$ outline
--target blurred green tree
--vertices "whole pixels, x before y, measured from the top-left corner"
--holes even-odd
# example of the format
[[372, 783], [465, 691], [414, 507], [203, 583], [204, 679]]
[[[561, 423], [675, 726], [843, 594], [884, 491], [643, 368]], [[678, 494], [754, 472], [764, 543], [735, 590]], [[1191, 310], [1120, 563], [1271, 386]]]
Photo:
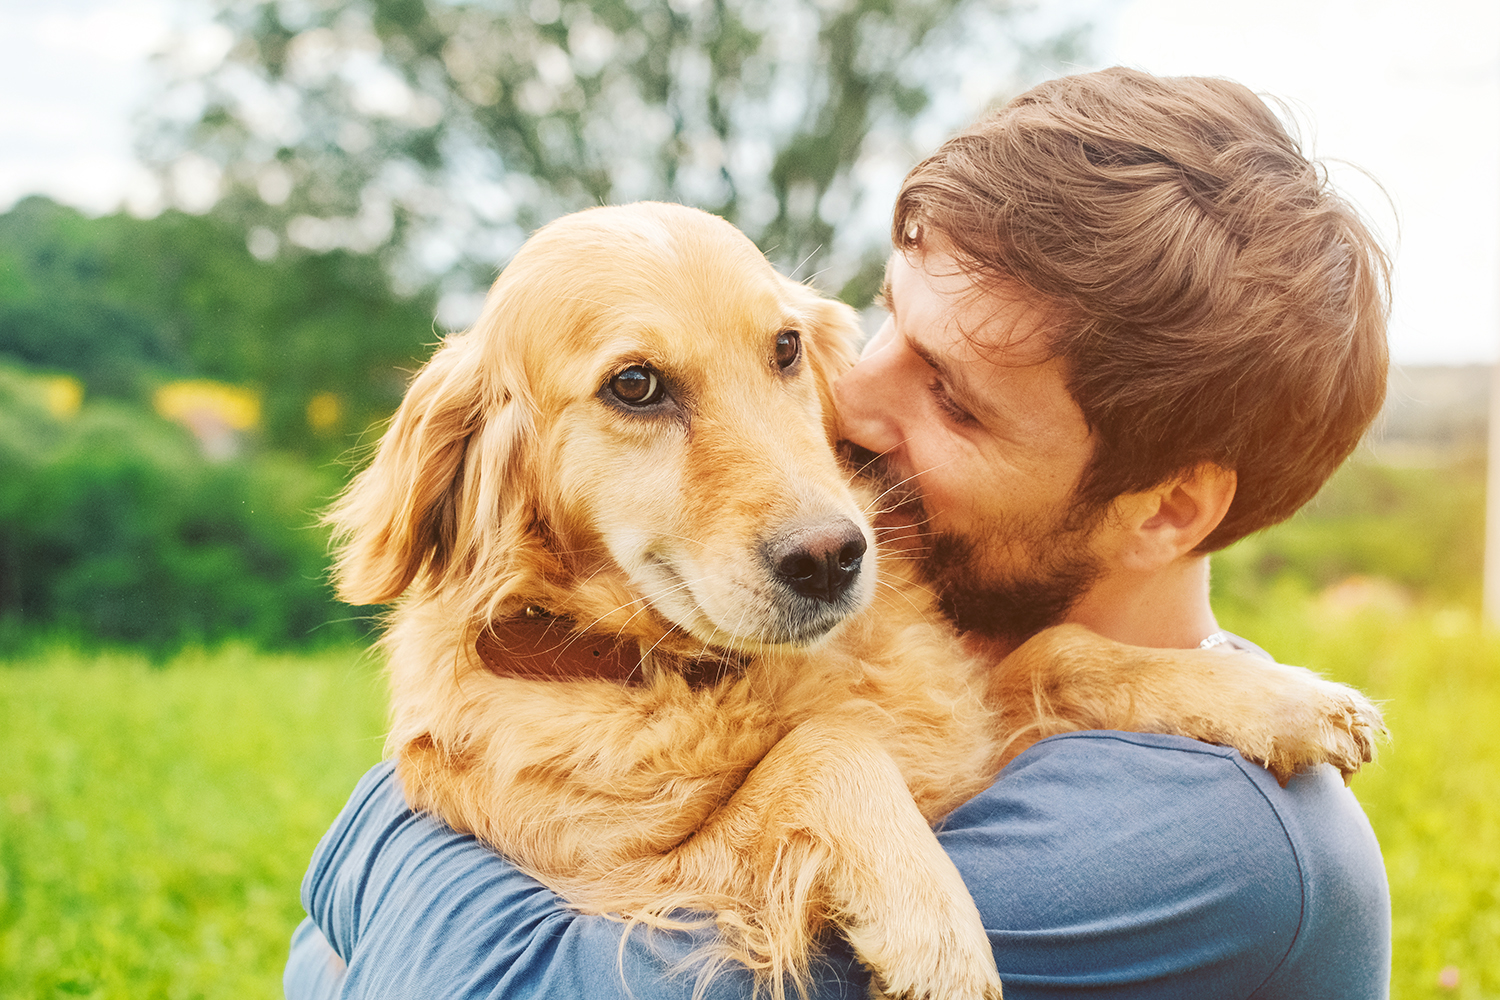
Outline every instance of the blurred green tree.
[[652, 198], [695, 204], [735, 221], [784, 268], [825, 272], [823, 284], [860, 305], [872, 295], [883, 259], [889, 200], [918, 148], [933, 144], [1045, 62], [1077, 58], [1084, 29], [1041, 34], [1012, 0], [218, 0], [217, 29], [185, 37], [165, 59], [173, 74], [144, 150], [178, 194], [220, 179], [228, 191], [224, 210], [248, 221], [258, 248], [269, 254], [284, 244], [396, 254], [405, 265], [483, 285], [532, 228], [559, 214], [594, 204]]
[[70, 372], [80, 377], [91, 392], [117, 397], [137, 396], [144, 388], [140, 381], [150, 371], [173, 376], [186, 370], [186, 360], [165, 330], [149, 316], [144, 304], [109, 294], [111, 256], [99, 230], [79, 213], [38, 197], [26, 199], [0, 217], [0, 355], [43, 370]]
[[348, 641], [360, 634], [359, 618], [371, 609], [353, 611], [335, 602], [325, 580], [327, 533], [317, 525], [316, 512], [341, 479], [336, 468], [317, 468], [286, 454], [257, 454], [227, 462], [206, 462], [187, 431], [135, 406], [103, 398], [84, 403], [50, 392], [68, 380], [41, 377], [0, 365], [0, 652], [48, 633], [169, 650], [184, 643], [244, 639], [267, 649]]
[[343, 452], [366, 427], [392, 413], [404, 389], [403, 370], [415, 370], [435, 340], [433, 293], [428, 289], [406, 296], [394, 294], [379, 260], [343, 250], [283, 254], [264, 262], [249, 252], [244, 231], [226, 217], [170, 211], [148, 221], [122, 214], [93, 219], [43, 198], [33, 196], [0, 216], [0, 358], [38, 370], [75, 374], [91, 394], [141, 402], [163, 381], [192, 377], [219, 380], [252, 389], [262, 398], [260, 431], [267, 444], [323, 458]]

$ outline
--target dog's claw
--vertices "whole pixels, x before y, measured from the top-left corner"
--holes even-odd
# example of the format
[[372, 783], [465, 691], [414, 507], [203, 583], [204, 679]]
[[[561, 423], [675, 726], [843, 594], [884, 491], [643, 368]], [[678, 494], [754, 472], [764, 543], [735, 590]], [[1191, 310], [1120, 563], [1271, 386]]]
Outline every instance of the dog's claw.
[[1267, 768], [1284, 787], [1295, 774], [1326, 763], [1338, 769], [1347, 785], [1363, 765], [1374, 760], [1377, 741], [1387, 735], [1380, 709], [1355, 689], [1313, 676], [1310, 681], [1311, 689], [1305, 693], [1299, 710], [1288, 713], [1289, 724], [1282, 733], [1273, 736], [1262, 752], [1242, 746], [1244, 756]]

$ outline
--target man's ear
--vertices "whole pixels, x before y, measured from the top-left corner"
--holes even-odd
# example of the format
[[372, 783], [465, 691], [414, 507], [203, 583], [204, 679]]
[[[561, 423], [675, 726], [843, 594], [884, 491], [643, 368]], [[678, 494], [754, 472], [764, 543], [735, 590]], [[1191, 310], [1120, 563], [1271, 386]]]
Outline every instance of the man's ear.
[[1121, 565], [1131, 569], [1147, 571], [1157, 569], [1194, 550], [1223, 520], [1235, 495], [1237, 481], [1236, 472], [1211, 462], [1203, 462], [1157, 487], [1116, 498], [1114, 509], [1116, 525], [1120, 529], [1118, 557]]

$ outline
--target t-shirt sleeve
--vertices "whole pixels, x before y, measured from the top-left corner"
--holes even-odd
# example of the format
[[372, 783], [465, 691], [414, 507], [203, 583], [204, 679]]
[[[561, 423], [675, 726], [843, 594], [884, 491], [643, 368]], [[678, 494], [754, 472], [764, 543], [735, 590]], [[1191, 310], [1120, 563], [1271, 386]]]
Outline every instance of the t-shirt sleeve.
[[[586, 997], [602, 1000], [691, 1000], [701, 966], [690, 961], [702, 935], [637, 928], [625, 935], [622, 922], [569, 909], [555, 894], [477, 842], [409, 809], [388, 762], [370, 770], [315, 852], [303, 885], [303, 901], [312, 922], [297, 929], [285, 979], [287, 1000], [324, 1000], [331, 997], [477, 998]], [[841, 945], [815, 963], [812, 1000], [865, 997], [867, 979]], [[729, 967], [712, 978], [704, 996], [712, 1000], [752, 997], [754, 981], [746, 970]]]
[[1361, 998], [1386, 996], [1389, 982], [1389, 899], [1378, 846], [1360, 808], [1331, 767], [1296, 777], [1285, 788], [1232, 750], [1174, 737], [1089, 731], [1045, 740], [1018, 757], [991, 788], [952, 814], [938, 834], [980, 906], [1009, 1000], [1061, 997], [1156, 998]]

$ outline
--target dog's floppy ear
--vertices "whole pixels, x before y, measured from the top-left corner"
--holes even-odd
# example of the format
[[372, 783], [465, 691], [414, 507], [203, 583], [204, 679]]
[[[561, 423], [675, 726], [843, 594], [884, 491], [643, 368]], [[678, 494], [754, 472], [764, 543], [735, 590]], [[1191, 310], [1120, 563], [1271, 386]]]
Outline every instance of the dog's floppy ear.
[[478, 337], [451, 336], [412, 382], [370, 465], [356, 476], [325, 517], [336, 538], [335, 585], [341, 599], [354, 604], [390, 603], [425, 569], [435, 577], [445, 571], [464, 539], [462, 494], [472, 451], [503, 437], [507, 449], [519, 434], [510, 425], [516, 406], [505, 407], [504, 390], [489, 383]]
[[857, 313], [843, 302], [824, 297], [805, 285], [782, 279], [790, 286], [808, 328], [804, 330], [803, 345], [817, 382], [823, 421], [829, 442], [836, 442], [838, 435], [838, 423], [832, 387], [834, 382], [854, 364], [858, 357], [858, 345], [862, 336]]

